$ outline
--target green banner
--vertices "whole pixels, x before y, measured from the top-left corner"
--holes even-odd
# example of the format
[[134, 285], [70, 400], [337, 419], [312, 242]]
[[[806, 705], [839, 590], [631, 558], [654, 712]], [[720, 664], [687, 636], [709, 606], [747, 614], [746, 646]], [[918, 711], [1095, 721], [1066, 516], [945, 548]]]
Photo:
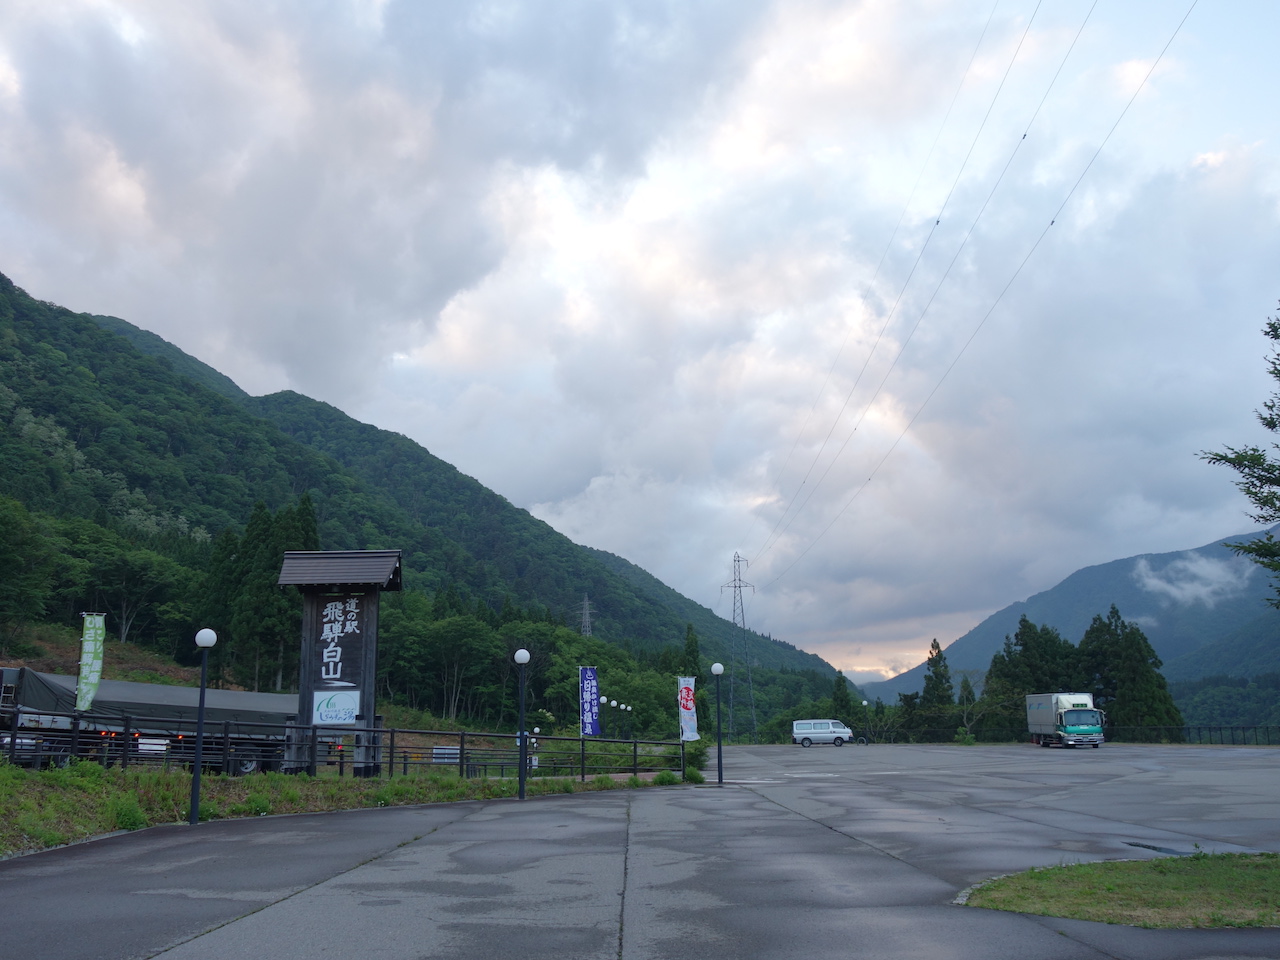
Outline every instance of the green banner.
[[105, 615], [88, 613], [83, 615], [83, 626], [82, 649], [77, 687], [76, 710], [82, 712], [88, 711], [96, 694], [102, 671], [105, 642]]

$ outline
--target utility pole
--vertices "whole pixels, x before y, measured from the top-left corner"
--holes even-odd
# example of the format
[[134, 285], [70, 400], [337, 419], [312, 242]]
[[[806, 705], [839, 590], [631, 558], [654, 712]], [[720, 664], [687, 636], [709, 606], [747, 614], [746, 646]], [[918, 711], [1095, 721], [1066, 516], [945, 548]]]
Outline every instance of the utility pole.
[[582, 608], [580, 630], [580, 635], [588, 637], [592, 636], [591, 607], [589, 602], [588, 595], [584, 593]]
[[736, 733], [734, 707], [738, 671], [732, 668], [740, 659], [745, 667], [748, 699], [751, 720], [750, 729], [753, 743], [756, 736], [756, 719], [753, 688], [751, 676], [750, 654], [746, 647], [746, 636], [745, 615], [742, 597], [742, 590], [745, 586], [754, 592], [754, 586], [744, 581], [741, 576], [741, 567], [749, 562], [735, 552], [733, 560], [733, 580], [721, 588], [733, 588], [733, 621], [736, 627], [730, 646], [731, 667], [729, 689], [729, 717], [730, 741], [734, 739]]

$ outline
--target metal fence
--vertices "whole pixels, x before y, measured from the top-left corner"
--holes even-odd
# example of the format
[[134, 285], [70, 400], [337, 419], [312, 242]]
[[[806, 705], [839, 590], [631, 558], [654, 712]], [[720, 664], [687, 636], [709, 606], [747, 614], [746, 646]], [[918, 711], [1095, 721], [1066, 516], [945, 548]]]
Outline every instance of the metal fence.
[[[323, 767], [343, 776], [394, 778], [429, 771], [452, 770], [462, 777], [515, 777], [519, 771], [519, 738], [518, 734], [385, 728], [379, 716], [369, 728], [327, 727], [292, 723], [206, 724], [202, 748], [202, 768], [237, 775], [266, 770], [317, 775]], [[13, 764], [40, 767], [65, 764], [74, 758], [124, 768], [134, 765], [190, 766], [195, 760], [195, 720], [149, 717], [144, 721], [123, 717], [26, 711], [16, 707], [6, 719], [7, 732], [0, 735], [0, 755]], [[668, 770], [684, 776], [686, 760], [684, 742], [529, 735], [526, 774], [537, 778], [623, 774], [642, 775]]]

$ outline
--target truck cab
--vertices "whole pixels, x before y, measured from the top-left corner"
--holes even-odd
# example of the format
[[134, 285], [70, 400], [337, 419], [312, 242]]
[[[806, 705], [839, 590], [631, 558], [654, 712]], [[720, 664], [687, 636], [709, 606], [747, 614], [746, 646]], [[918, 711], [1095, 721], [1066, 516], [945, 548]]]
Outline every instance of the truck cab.
[[1057, 746], [1065, 747], [1090, 746], [1097, 749], [1104, 741], [1103, 728], [1105, 724], [1105, 714], [1094, 706], [1092, 695], [1087, 693], [1028, 694], [1026, 698], [1028, 726], [1032, 741], [1044, 747]]

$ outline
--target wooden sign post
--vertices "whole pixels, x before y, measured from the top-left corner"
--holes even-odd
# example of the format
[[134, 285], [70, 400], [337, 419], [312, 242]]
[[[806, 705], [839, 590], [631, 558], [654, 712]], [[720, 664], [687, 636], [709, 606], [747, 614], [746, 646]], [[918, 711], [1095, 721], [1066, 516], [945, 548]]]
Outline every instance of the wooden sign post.
[[377, 736], [374, 732], [379, 593], [401, 590], [401, 550], [372, 550], [368, 551], [286, 551], [278, 583], [282, 586], [298, 586], [304, 597], [299, 685], [298, 723], [308, 726], [360, 728], [352, 768], [355, 776], [377, 775]]

